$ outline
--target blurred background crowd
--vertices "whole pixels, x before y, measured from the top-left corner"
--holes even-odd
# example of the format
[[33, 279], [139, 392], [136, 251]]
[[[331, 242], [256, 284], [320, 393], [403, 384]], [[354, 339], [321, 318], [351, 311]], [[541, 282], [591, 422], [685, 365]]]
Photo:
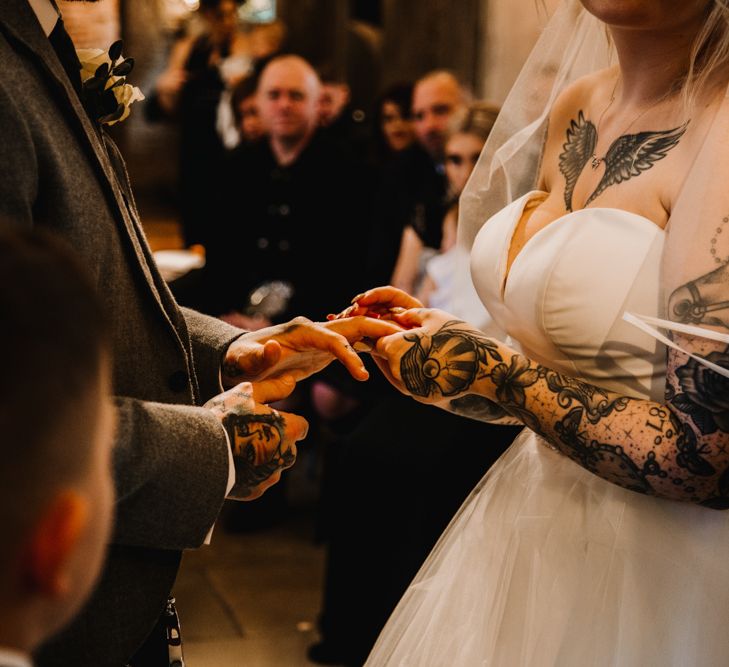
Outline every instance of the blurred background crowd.
[[[419, 296], [424, 303], [454, 311], [453, 282], [459, 258], [455, 248], [458, 200], [509, 89], [554, 3], [529, 0], [360, 0], [107, 0], [97, 4], [61, 3], [68, 28], [79, 46], [100, 47], [122, 36], [125, 54], [135, 57], [134, 82], [146, 95], [128, 120], [112, 129], [125, 155], [146, 231], [177, 301], [249, 330], [302, 315], [317, 321], [346, 307], [356, 293], [388, 282]], [[293, 515], [307, 517], [305, 540], [317, 547], [313, 578], [321, 583], [315, 627], [309, 634], [308, 655], [291, 656], [290, 664], [361, 664], [400, 596], [462, 501], [516, 434], [515, 428], [467, 421], [403, 398], [371, 367], [371, 381], [358, 384], [335, 365], [299, 387], [283, 407], [308, 418], [311, 433], [301, 448], [297, 470], [253, 503], [231, 504], [222, 515], [218, 547], [283, 534]], [[461, 314], [488, 329], [488, 314], [471, 310]], [[186, 600], [178, 594], [184, 633]]]

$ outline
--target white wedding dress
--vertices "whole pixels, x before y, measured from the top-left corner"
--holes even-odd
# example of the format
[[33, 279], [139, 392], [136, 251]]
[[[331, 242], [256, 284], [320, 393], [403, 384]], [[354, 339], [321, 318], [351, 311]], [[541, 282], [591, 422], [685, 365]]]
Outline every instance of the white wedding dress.
[[[368, 665], [447, 666], [561, 666], [712, 667], [729, 664], [729, 513], [638, 494], [607, 482], [581, 468], [526, 428], [478, 485], [456, 515], [395, 610], [368, 659]], [[525, 355], [555, 370], [634, 397], [663, 400], [666, 348], [621, 318], [625, 311], [658, 317], [659, 267], [665, 233], [648, 219], [618, 209], [594, 208], [568, 213], [531, 237], [506, 273], [507, 252], [514, 232], [531, 192], [505, 208], [485, 224], [474, 243], [471, 264], [475, 288], [496, 322], [518, 342]]]

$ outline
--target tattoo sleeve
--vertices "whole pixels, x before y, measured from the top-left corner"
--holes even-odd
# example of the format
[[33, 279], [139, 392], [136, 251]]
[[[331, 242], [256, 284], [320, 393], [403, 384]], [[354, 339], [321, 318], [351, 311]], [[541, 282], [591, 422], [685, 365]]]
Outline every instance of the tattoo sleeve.
[[[411, 346], [401, 358], [400, 375], [407, 389], [416, 396], [434, 398], [439, 406], [470, 416], [481, 413], [498, 415], [500, 409], [544, 437], [551, 445], [594, 474], [629, 490], [721, 508], [729, 507], [729, 380], [679, 353], [672, 353], [669, 359], [669, 382], [665, 404], [628, 397], [559, 373], [534, 362], [457, 321], [448, 322], [432, 336], [414, 333], [407, 339]], [[707, 358], [729, 369], [729, 349], [707, 353]]]

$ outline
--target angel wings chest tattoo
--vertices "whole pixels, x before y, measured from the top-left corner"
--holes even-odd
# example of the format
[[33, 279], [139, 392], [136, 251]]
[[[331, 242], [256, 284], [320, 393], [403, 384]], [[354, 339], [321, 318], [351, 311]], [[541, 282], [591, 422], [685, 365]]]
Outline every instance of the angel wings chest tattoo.
[[566, 131], [566, 140], [563, 146], [563, 151], [559, 156], [559, 168], [565, 179], [564, 201], [567, 211], [573, 211], [573, 192], [578, 179], [587, 164], [591, 163], [594, 169], [604, 162], [605, 170], [603, 176], [584, 204], [586, 207], [608, 188], [640, 175], [666, 156], [670, 150], [676, 146], [687, 129], [689, 121], [678, 127], [661, 131], [646, 131], [633, 134], [624, 134], [613, 141], [604, 157], [599, 159], [594, 153], [598, 138], [596, 126], [589, 120], [585, 119], [584, 112], [580, 110], [576, 119], [572, 119]]

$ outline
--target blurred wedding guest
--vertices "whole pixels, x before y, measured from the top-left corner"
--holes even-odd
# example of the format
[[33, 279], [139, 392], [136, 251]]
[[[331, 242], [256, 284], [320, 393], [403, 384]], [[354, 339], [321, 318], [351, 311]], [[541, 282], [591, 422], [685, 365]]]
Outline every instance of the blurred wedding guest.
[[257, 90], [258, 80], [253, 76], [248, 76], [237, 83], [231, 93], [231, 106], [241, 143], [250, 143], [260, 140], [265, 134], [265, 130], [261, 119], [257, 96]]
[[[445, 307], [444, 301], [452, 297], [451, 288], [459, 255], [455, 249], [458, 214], [458, 200], [479, 157], [482, 149], [498, 115], [499, 110], [497, 106], [481, 102], [475, 102], [454, 117], [449, 127], [445, 148], [445, 170], [447, 181], [447, 210], [442, 223], [442, 239], [438, 253], [420, 258], [414, 255], [408, 269], [411, 273], [409, 281], [420, 300], [432, 307]], [[473, 295], [477, 307], [482, 310], [474, 290]], [[478, 317], [468, 320], [478, 322]]]
[[[340, 241], [342, 233], [358, 235], [364, 233], [366, 206], [364, 169], [318, 127], [318, 104], [321, 87], [317, 74], [308, 62], [298, 56], [286, 55], [274, 58], [261, 73], [258, 86], [257, 101], [261, 120], [267, 134], [264, 141], [239, 147], [227, 160], [221, 178], [215, 235], [208, 247], [206, 278], [217, 286], [210, 293], [209, 311], [237, 324], [256, 324], [245, 318], [256, 310], [248, 295], [258, 287], [277, 292], [281, 306], [278, 312], [265, 312], [268, 320], [279, 321], [294, 313], [320, 320], [340, 303], [352, 286], [360, 284], [363, 259], [356, 243], [343, 247]], [[337, 282], [331, 282], [330, 273], [318, 269], [324, 265], [336, 267]]]
[[383, 166], [389, 162], [402, 151], [410, 147], [415, 139], [415, 135], [411, 109], [413, 85], [409, 83], [398, 83], [386, 89], [378, 98], [374, 106], [373, 123], [373, 161], [379, 166]]
[[110, 466], [115, 414], [111, 402], [110, 338], [100, 302], [81, 264], [64, 244], [48, 233], [3, 231], [0, 236], [0, 348], [6, 351], [0, 381], [0, 453], [3, 462], [0, 471], [0, 663], [4, 667], [30, 667], [33, 649], [68, 622], [88, 596], [100, 570], [112, 523], [113, 485]]
[[[373, 382], [363, 383], [351, 382], [334, 368], [328, 372], [327, 377], [314, 380], [312, 384], [312, 405], [322, 424], [322, 455], [323, 459], [317, 531], [318, 537], [323, 540], [328, 530], [332, 484], [337, 475], [336, 464], [341, 448], [340, 439], [348, 434], [366, 414], [373, 402], [381, 399], [383, 391], [386, 395], [392, 392], [389, 387], [381, 382], [379, 373], [374, 373]], [[382, 93], [375, 104], [372, 127], [370, 132], [367, 162], [372, 170], [373, 193], [386, 168], [399, 154], [410, 146], [415, 138], [411, 114], [412, 84], [403, 83], [393, 85]]]
[[376, 199], [369, 243], [367, 272], [372, 284], [389, 284], [400, 253], [409, 253], [411, 246], [423, 245], [434, 248], [440, 247], [442, 221], [445, 210], [446, 186], [443, 164], [445, 136], [452, 115], [467, 104], [468, 93], [454, 76], [446, 71], [438, 70], [425, 75], [416, 82], [413, 94], [412, 111], [416, 142], [401, 152], [385, 172]]
[[342, 149], [350, 152], [359, 159], [364, 159], [370, 144], [370, 130], [365, 111], [352, 105], [350, 86], [343, 75], [332, 64], [325, 64], [318, 69], [321, 82], [321, 89], [318, 107], [319, 123], [331, 139], [339, 143]]
[[347, 83], [339, 80], [333, 76], [325, 76], [321, 69], [319, 73], [322, 84], [319, 100], [319, 123], [325, 127], [330, 126], [337, 121], [345, 110], [350, 100], [350, 90]]
[[[362, 287], [363, 252], [357, 242], [342, 244], [343, 234], [354, 238], [364, 233], [368, 213], [365, 169], [323, 131], [318, 125], [318, 103], [321, 86], [316, 72], [307, 61], [297, 56], [285, 55], [272, 59], [260, 75], [257, 98], [261, 120], [267, 133], [263, 141], [239, 146], [228, 158], [221, 177], [215, 231], [208, 248], [204, 279], [206, 300], [204, 307], [230, 324], [252, 329], [287, 320], [293, 312], [320, 321], [348, 296], [349, 290]], [[227, 515], [227, 527], [242, 530], [269, 524], [282, 516], [285, 488], [281, 484], [256, 507], [233, 507]], [[302, 386], [293, 399], [308, 403], [308, 390]], [[326, 369], [327, 377], [337, 371]]]
[[217, 129], [219, 103], [226, 88], [232, 86], [250, 70], [251, 60], [248, 39], [238, 28], [237, 11], [239, 0], [201, 0], [198, 12], [203, 29], [183, 36], [173, 45], [166, 68], [157, 80], [146, 104], [146, 115], [150, 120], [177, 119], [180, 127], [180, 146], [178, 180], [179, 206], [184, 245], [205, 244], [206, 226], [209, 219], [208, 208], [214, 184], [214, 176], [224, 153], [224, 143]]
[[277, 19], [270, 22], [251, 25], [248, 34], [250, 53], [255, 63], [262, 63], [281, 52], [286, 42], [287, 30], [285, 25], [282, 20]]

